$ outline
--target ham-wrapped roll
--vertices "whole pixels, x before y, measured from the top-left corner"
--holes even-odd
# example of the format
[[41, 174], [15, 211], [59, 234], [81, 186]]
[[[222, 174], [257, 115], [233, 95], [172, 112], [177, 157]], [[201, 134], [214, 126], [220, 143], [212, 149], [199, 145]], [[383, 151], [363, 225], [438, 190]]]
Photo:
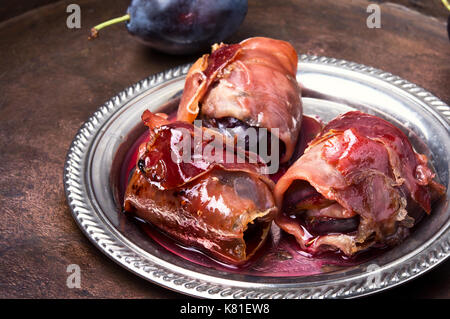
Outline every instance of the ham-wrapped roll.
[[359, 112], [349, 112], [338, 117], [325, 126], [323, 130], [309, 145], [305, 152], [278, 181], [274, 191], [277, 203], [281, 210], [276, 219], [276, 223], [286, 232], [292, 234], [303, 249], [312, 253], [328, 250], [339, 250], [349, 256], [371, 246], [384, 246], [396, 244], [407, 236], [415, 221], [423, 212], [430, 213], [432, 202], [444, 194], [446, 188], [433, 180], [435, 174], [427, 165], [427, 156], [416, 153], [405, 135], [397, 128], [383, 119]]
[[270, 133], [279, 140], [279, 154], [282, 163], [288, 161], [293, 153], [300, 129], [302, 114], [301, 91], [296, 78], [297, 65], [298, 59], [295, 49], [287, 42], [268, 38], [257, 37], [245, 40], [238, 44], [227, 45], [227, 44], [214, 45], [211, 54], [205, 54], [192, 66], [187, 76], [184, 90], [177, 114], [177, 120], [191, 122], [197, 119], [202, 120], [204, 126], [217, 128], [224, 134], [235, 136], [242, 136], [242, 132], [250, 127], [267, 128], [268, 134], [261, 133], [258, 137], [258, 141], [271, 138]]
[[150, 140], [140, 146], [136, 168], [127, 187], [124, 200], [124, 210], [134, 214], [150, 223], [185, 245], [195, 247], [224, 262], [237, 265], [246, 262], [261, 246], [266, 238], [277, 209], [272, 191], [274, 186], [273, 182], [262, 174], [265, 164], [259, 161], [238, 161], [237, 157], [246, 153], [241, 154], [218, 143], [215, 147], [211, 148], [212, 143], [221, 136], [215, 132], [208, 134], [208, 129], [195, 127], [191, 124], [183, 122], [168, 122], [165, 118], [146, 111], [141, 118], [150, 129]]

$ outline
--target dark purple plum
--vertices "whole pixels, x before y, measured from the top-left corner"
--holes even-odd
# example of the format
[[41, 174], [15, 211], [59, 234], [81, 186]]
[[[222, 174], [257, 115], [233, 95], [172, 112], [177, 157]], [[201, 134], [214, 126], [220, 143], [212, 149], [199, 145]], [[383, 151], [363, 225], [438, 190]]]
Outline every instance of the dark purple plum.
[[450, 41], [450, 16], [449, 14], [447, 21], [447, 27], [448, 37]]
[[[246, 0], [133, 0], [127, 10], [127, 15], [114, 20], [118, 22], [125, 21], [128, 31], [146, 45], [163, 52], [173, 54], [189, 54], [208, 49], [213, 44], [224, 40], [236, 31], [246, 16], [248, 5]], [[92, 33], [94, 38], [99, 30], [106, 26], [107, 23], [93, 28]]]
[[359, 215], [350, 218], [340, 219], [325, 218], [319, 219], [306, 219], [305, 226], [308, 231], [315, 236], [326, 235], [334, 233], [337, 234], [354, 232], [358, 230], [360, 219]]

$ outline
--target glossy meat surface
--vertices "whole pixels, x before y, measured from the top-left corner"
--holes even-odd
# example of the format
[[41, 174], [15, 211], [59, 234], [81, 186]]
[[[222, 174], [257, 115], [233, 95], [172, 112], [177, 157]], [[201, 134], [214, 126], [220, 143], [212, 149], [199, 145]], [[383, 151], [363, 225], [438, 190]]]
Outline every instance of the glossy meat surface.
[[[427, 158], [423, 155], [415, 153], [406, 136], [392, 124], [377, 117], [359, 112], [350, 112], [340, 116], [328, 124], [317, 138], [310, 143], [304, 155], [298, 159], [278, 182], [274, 191], [278, 205], [284, 211], [278, 215], [276, 221], [281, 228], [295, 236], [303, 249], [313, 252], [330, 249], [339, 249], [348, 256], [375, 244], [392, 245], [401, 241], [408, 233], [408, 229], [414, 225], [414, 212], [407, 212], [408, 201], [414, 203], [429, 214], [432, 202], [444, 193], [444, 187], [433, 180], [435, 175], [427, 165]], [[325, 234], [314, 233], [310, 223], [316, 226], [322, 223], [321, 229], [328, 229]], [[359, 218], [359, 225], [352, 220], [357, 214]], [[323, 227], [323, 222], [328, 222], [327, 227]]]
[[201, 156], [197, 162], [183, 161], [177, 145], [182, 142], [181, 137], [189, 138], [194, 148], [204, 150], [211, 141], [207, 139], [196, 141], [193, 134], [195, 130], [203, 130], [185, 122], [169, 122], [163, 117], [147, 112], [143, 113], [143, 121], [150, 129], [150, 141], [140, 146], [136, 168], [126, 189], [124, 204], [124, 210], [134, 214], [155, 226], [176, 240], [187, 246], [195, 247], [220, 260], [235, 265], [245, 263], [263, 244], [273, 219], [277, 210], [272, 192], [273, 184], [267, 177], [261, 174], [259, 168], [265, 164], [237, 163], [226, 162], [227, 148], [221, 149], [222, 153], [209, 156]]
[[143, 115], [143, 120], [151, 130], [149, 142], [141, 146], [137, 167], [143, 172], [149, 183], [163, 190], [181, 186], [218, 167], [230, 171], [244, 171], [248, 173], [257, 175], [265, 179], [268, 184], [272, 184], [268, 178], [262, 175], [265, 171], [266, 166], [256, 155], [241, 151], [232, 144], [228, 143], [225, 137], [212, 130], [196, 127], [189, 123], [176, 121], [172, 123], [146, 110]]
[[[443, 188], [433, 182], [435, 175], [432, 170], [428, 168], [426, 156], [414, 152], [411, 144], [405, 134], [396, 127], [383, 119], [360, 112], [349, 112], [332, 121], [324, 128], [323, 132], [334, 131], [344, 131], [352, 128], [365, 137], [383, 145], [388, 153], [394, 179], [398, 182], [404, 183], [414, 200], [429, 214], [431, 209], [432, 194], [435, 189], [441, 192]], [[375, 154], [370, 158], [378, 159]], [[432, 183], [432, 187], [427, 187]], [[354, 163], [353, 165], [358, 165], [358, 163]]]
[[177, 116], [178, 120], [192, 122], [199, 117], [220, 118], [231, 117], [240, 120], [253, 127], [265, 127], [282, 141], [285, 148], [280, 162], [285, 162], [289, 160], [294, 151], [300, 129], [302, 117], [301, 90], [296, 80], [297, 62], [297, 55], [293, 47], [288, 42], [266, 38], [258, 37], [245, 40], [238, 44], [228, 45], [223, 44], [213, 47], [213, 52], [209, 55], [205, 55], [192, 66], [187, 76], [184, 92], [181, 101]]

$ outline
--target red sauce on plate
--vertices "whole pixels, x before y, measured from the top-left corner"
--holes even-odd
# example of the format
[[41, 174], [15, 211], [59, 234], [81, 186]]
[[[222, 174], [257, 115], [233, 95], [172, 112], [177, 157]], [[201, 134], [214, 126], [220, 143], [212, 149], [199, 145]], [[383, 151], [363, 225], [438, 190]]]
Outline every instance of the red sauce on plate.
[[[340, 253], [329, 252], [313, 256], [301, 250], [294, 237], [281, 231], [278, 226], [273, 223], [270, 233], [263, 247], [245, 264], [237, 267], [220, 262], [195, 248], [187, 247], [164, 234], [154, 226], [139, 219], [136, 219], [139, 225], [148, 237], [171, 253], [198, 265], [224, 271], [248, 275], [285, 277], [292, 276], [307, 276], [354, 266], [373, 258], [380, 250], [373, 249], [348, 257]], [[292, 162], [302, 155], [308, 144], [315, 136], [316, 130], [322, 126], [319, 121], [310, 117], [304, 116], [299, 140], [292, 160], [288, 163], [280, 166], [279, 172], [269, 177], [275, 182], [285, 173]], [[130, 176], [135, 168], [138, 154], [138, 147], [149, 138], [148, 129], [144, 134], [138, 138], [126, 156], [120, 173], [120, 195], [122, 199]], [[171, 114], [170, 119], [175, 115]]]

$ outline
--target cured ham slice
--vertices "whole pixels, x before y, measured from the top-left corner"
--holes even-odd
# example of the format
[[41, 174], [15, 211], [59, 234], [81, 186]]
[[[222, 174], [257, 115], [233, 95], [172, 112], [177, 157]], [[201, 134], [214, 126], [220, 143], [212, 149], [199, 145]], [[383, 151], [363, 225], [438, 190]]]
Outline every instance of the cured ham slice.
[[415, 222], [414, 217], [418, 214], [412, 210], [417, 208], [430, 214], [432, 202], [445, 193], [445, 187], [433, 180], [436, 174], [428, 167], [426, 156], [415, 152], [407, 138], [400, 130], [388, 122], [375, 116], [359, 112], [349, 112], [338, 117], [325, 126], [323, 130], [309, 145], [305, 152], [288, 170], [277, 183], [274, 191], [277, 203], [281, 210], [276, 219], [276, 223], [285, 231], [295, 236], [302, 249], [313, 253], [329, 250], [338, 250], [350, 256], [361, 250], [374, 245], [393, 245], [403, 240]]
[[[140, 146], [136, 168], [127, 186], [124, 202], [124, 210], [131, 213], [152, 224], [176, 240], [187, 246], [195, 247], [220, 260], [235, 265], [245, 263], [264, 243], [277, 210], [272, 191], [274, 186], [273, 182], [262, 173], [265, 163], [255, 161], [238, 162], [238, 156], [247, 156], [247, 152], [240, 154], [234, 149], [229, 150], [226, 144], [218, 143], [212, 151], [208, 149], [220, 135], [205, 128], [198, 128], [186, 122], [168, 122], [165, 117], [146, 111], [141, 118], [150, 130], [150, 140]], [[192, 152], [188, 155], [185, 142], [189, 141]], [[203, 134], [203, 138], [197, 139], [195, 134]]]
[[[281, 162], [287, 162], [293, 154], [299, 133], [302, 117], [301, 91], [296, 79], [296, 75], [298, 58], [294, 48], [287, 42], [268, 38], [258, 37], [245, 40], [238, 44], [222, 44], [213, 46], [212, 53], [203, 55], [191, 68], [187, 76], [184, 90], [177, 114], [177, 120], [191, 122], [197, 119], [202, 119], [205, 126], [218, 128], [222, 133], [227, 134], [225, 129], [232, 129], [234, 136], [240, 136], [240, 132], [250, 127], [260, 127], [265, 128], [279, 139]], [[259, 140], [269, 137], [265, 136], [258, 136]]]

